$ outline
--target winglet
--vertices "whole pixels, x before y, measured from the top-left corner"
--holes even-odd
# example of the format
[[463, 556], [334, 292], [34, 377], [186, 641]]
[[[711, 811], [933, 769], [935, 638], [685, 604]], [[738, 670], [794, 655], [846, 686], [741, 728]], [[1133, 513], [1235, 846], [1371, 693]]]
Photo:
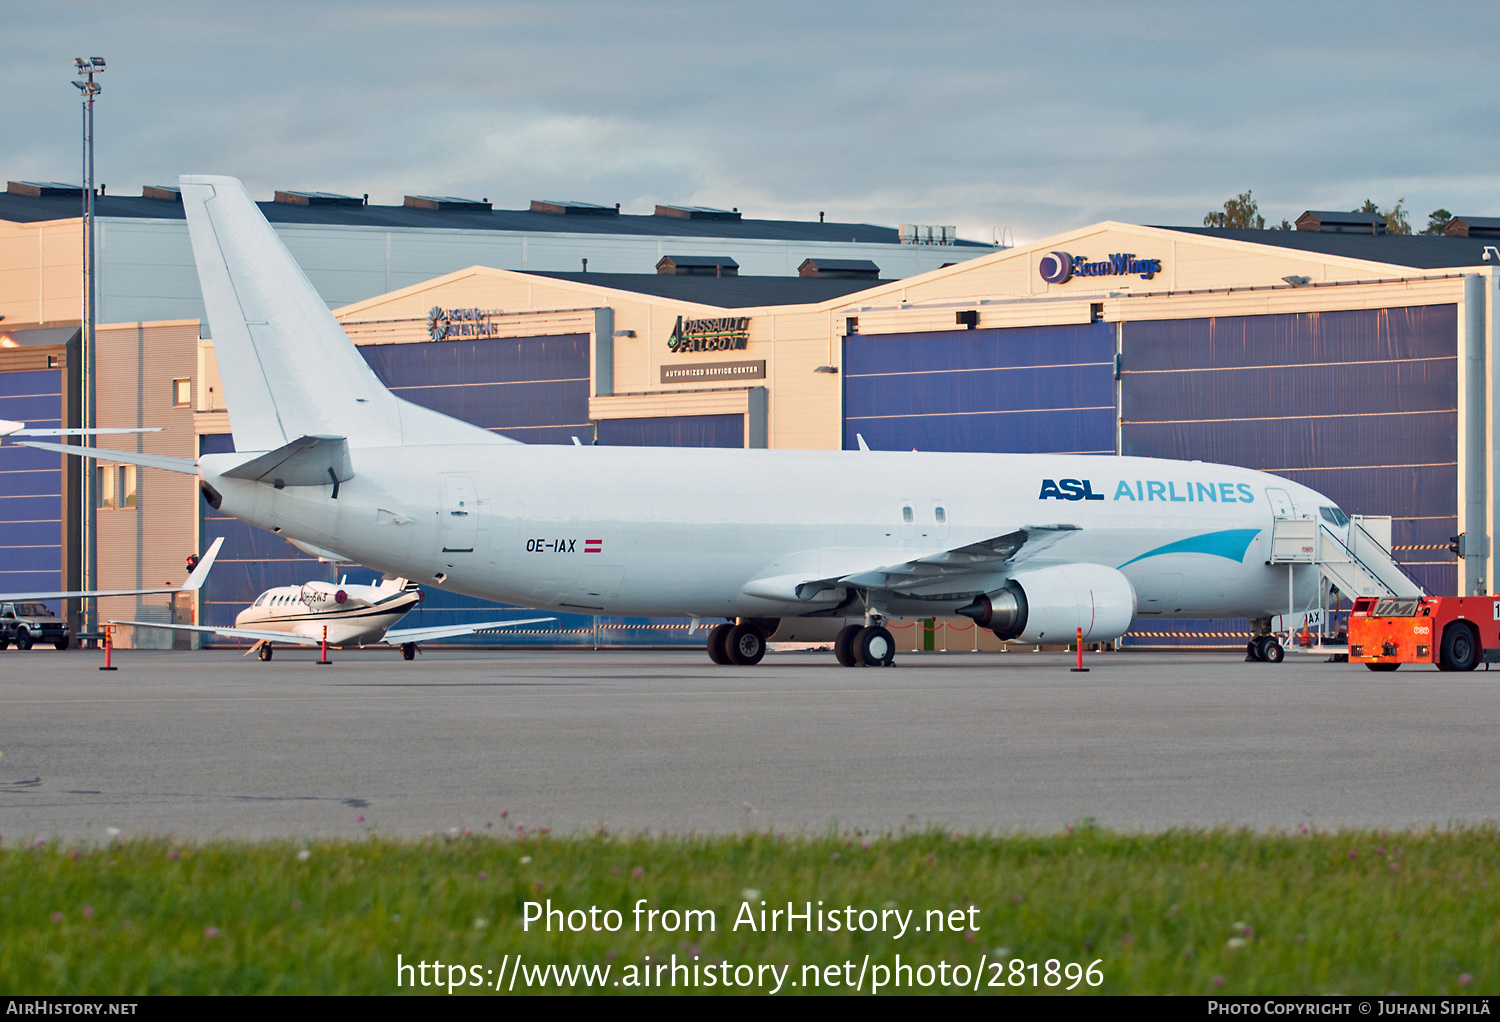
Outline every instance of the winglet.
[[224, 537], [217, 537], [191, 573], [181, 591], [195, 592], [202, 588], [224, 541]]

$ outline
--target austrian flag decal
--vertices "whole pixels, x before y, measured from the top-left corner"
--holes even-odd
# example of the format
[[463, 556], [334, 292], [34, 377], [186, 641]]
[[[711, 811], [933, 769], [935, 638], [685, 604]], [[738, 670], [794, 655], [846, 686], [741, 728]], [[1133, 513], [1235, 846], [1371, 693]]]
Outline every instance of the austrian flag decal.
[[585, 554], [602, 554], [602, 540], [598, 539], [585, 539]]

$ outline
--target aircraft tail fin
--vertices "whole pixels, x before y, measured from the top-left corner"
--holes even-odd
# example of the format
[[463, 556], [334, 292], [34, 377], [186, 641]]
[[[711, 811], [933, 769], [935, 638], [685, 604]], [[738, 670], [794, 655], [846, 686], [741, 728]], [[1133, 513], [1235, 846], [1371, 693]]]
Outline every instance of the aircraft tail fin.
[[230, 177], [187, 175], [178, 180], [236, 447], [239, 451], [273, 451], [304, 436], [343, 436], [353, 448], [395, 446], [406, 443], [505, 441], [487, 431], [400, 400], [389, 391], [369, 367], [239, 181]]

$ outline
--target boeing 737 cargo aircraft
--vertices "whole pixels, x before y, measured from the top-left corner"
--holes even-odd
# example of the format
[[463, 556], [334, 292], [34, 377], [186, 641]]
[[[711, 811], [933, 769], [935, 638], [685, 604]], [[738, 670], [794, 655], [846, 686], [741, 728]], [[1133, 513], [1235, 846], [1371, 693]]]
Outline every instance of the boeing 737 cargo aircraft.
[[[709, 655], [718, 663], [756, 664], [768, 639], [836, 639], [837, 658], [847, 665], [889, 665], [894, 649], [889, 618], [967, 615], [1000, 636], [1030, 643], [1103, 642], [1123, 635], [1135, 616], [1268, 619], [1315, 598], [1316, 571], [1303, 571], [1290, 595], [1286, 567], [1267, 565], [1275, 519], [1310, 515], [1334, 540], [1348, 540], [1349, 520], [1329, 498], [1285, 479], [1232, 466], [1123, 457], [845, 451], [684, 449], [525, 445], [397, 398], [373, 373], [236, 179], [186, 175], [181, 191], [237, 452], [188, 460], [110, 452], [110, 458], [196, 474], [211, 506], [318, 551], [477, 597], [570, 613], [685, 616], [726, 621], [708, 634]], [[1373, 570], [1395, 594], [1421, 591], [1389, 563]], [[77, 454], [79, 448], [29, 441], [32, 445]]]

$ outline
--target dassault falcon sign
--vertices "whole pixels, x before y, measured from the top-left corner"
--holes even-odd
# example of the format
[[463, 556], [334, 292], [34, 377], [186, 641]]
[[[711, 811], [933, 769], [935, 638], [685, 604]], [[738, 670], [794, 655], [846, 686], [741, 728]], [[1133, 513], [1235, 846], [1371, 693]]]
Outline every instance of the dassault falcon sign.
[[747, 347], [749, 317], [732, 317], [701, 319], [685, 319], [679, 315], [667, 343], [669, 349], [677, 353], [742, 349]]

